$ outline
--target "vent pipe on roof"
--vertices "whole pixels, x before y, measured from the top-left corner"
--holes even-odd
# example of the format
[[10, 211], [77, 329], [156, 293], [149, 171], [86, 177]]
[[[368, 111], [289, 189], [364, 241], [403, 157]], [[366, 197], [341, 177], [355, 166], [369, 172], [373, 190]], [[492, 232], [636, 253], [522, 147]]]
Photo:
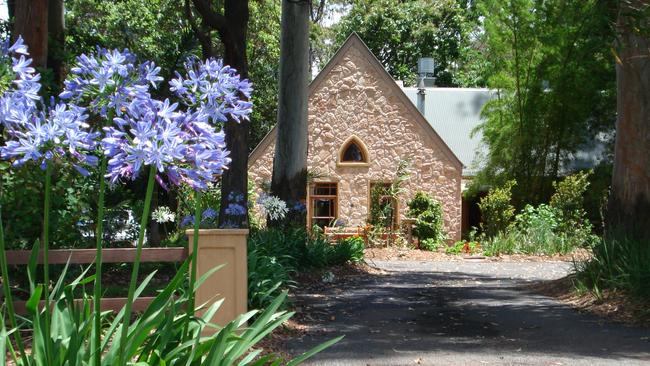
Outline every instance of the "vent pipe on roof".
[[418, 61], [418, 80], [417, 107], [420, 112], [424, 117], [425, 111], [426, 87], [435, 87], [435, 79], [434, 75], [435, 67], [435, 62], [433, 58], [429, 57], [425, 58], [420, 58]]
[[418, 59], [418, 88], [431, 87], [435, 87], [435, 79], [434, 75], [435, 67], [435, 60], [431, 57], [427, 57]]

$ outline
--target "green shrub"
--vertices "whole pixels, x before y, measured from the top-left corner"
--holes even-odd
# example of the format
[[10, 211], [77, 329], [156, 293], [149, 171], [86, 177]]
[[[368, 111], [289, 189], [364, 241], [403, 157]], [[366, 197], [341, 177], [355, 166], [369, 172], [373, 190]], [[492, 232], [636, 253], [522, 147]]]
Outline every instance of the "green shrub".
[[448, 246], [445, 250], [445, 254], [462, 254], [460, 253], [469, 254], [474, 254], [480, 251], [480, 244], [474, 241], [470, 242], [462, 241], [456, 241], [453, 246]]
[[650, 301], [650, 246], [647, 241], [629, 239], [625, 232], [615, 231], [610, 232], [608, 236], [597, 242], [593, 249], [593, 258], [586, 262], [576, 262], [577, 286], [586, 288], [597, 294], [606, 288], [626, 291], [635, 296], [646, 301]]
[[421, 214], [425, 212], [430, 210], [435, 204], [433, 198], [425, 192], [418, 191], [412, 199], [408, 203], [409, 210], [408, 211], [408, 215], [413, 218], [417, 217]]
[[249, 246], [248, 257], [248, 306], [252, 309], [264, 309], [285, 290], [293, 287], [295, 283], [292, 279], [295, 269], [282, 263], [277, 257], [261, 254], [260, 250]]
[[444, 223], [442, 205], [427, 194], [423, 192], [417, 192], [413, 199], [408, 204], [409, 210], [408, 215], [415, 219], [415, 223], [413, 233], [421, 242], [428, 240], [436, 247], [442, 244], [446, 238], [444, 231]]
[[349, 237], [351, 238], [340, 239], [335, 245], [334, 249], [335, 255], [335, 259], [333, 264], [344, 264], [348, 262], [356, 263], [360, 263], [364, 261], [364, 253], [365, 245], [364, 240], [360, 237]]
[[421, 240], [419, 243], [419, 249], [429, 251], [437, 251], [442, 245], [442, 243], [432, 238], [426, 238], [428, 239]]
[[479, 206], [483, 221], [481, 227], [485, 236], [491, 238], [507, 230], [514, 216], [515, 210], [511, 203], [512, 193], [512, 189], [517, 182], [513, 180], [508, 182], [502, 187], [497, 187], [490, 190], [487, 196], [483, 197], [480, 201]]
[[558, 225], [556, 231], [557, 234], [565, 237], [572, 242], [571, 245], [578, 246], [588, 246], [593, 244], [595, 239], [592, 234], [593, 228], [590, 222], [587, 218], [587, 214], [584, 208], [584, 195], [589, 185], [589, 179], [591, 171], [587, 172], [581, 172], [568, 176], [559, 182], [553, 182], [555, 192], [550, 201], [550, 207], [554, 209], [558, 217]]
[[295, 284], [293, 278], [297, 272], [312, 269], [322, 269], [335, 265], [341, 265], [349, 262], [358, 263], [364, 261], [364, 244], [363, 239], [356, 237], [344, 239], [334, 244], [330, 243], [320, 230], [313, 230], [311, 234], [305, 228], [283, 229], [268, 228], [252, 232], [248, 241], [248, 285], [249, 307], [265, 309], [282, 291], [292, 288]]

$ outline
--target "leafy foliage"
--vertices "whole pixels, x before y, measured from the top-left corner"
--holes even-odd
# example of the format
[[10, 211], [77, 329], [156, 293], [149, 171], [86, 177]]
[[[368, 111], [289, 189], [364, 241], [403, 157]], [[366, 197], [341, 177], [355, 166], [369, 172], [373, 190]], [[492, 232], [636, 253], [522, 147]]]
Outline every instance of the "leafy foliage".
[[421, 250], [432, 251], [436, 251], [442, 246], [442, 242], [436, 240], [432, 238], [427, 238], [425, 239], [420, 241], [419, 243], [419, 247]]
[[572, 236], [580, 241], [588, 241], [592, 233], [592, 226], [586, 217], [586, 212], [584, 208], [584, 196], [590, 184], [589, 179], [591, 172], [580, 172], [573, 175], [568, 176], [559, 182], [553, 182], [555, 192], [551, 198], [550, 205], [556, 212], [559, 218], [558, 231], [563, 234]]
[[397, 200], [400, 194], [404, 193], [403, 184], [410, 178], [410, 170], [409, 172], [410, 163], [407, 159], [399, 162], [394, 179], [391, 183], [374, 183], [370, 193], [370, 212], [368, 222], [371, 225], [392, 230], [396, 223], [396, 218]]
[[490, 189], [489, 194], [481, 199], [479, 205], [483, 219], [481, 226], [484, 234], [489, 238], [496, 236], [498, 234], [506, 231], [512, 220], [516, 209], [511, 205], [512, 193], [512, 188], [516, 185], [516, 181], [509, 181], [503, 186]]
[[[282, 361], [278, 356], [271, 354], [259, 358], [260, 350], [254, 348], [258, 342], [292, 316], [294, 313], [278, 312], [287, 295], [282, 293], [271, 301], [264, 312], [252, 311], [241, 315], [222, 328], [210, 323], [210, 319], [219, 309], [223, 301], [211, 305], [201, 316], [188, 317], [184, 310], [188, 305], [190, 290], [183, 286], [189, 266], [186, 261], [169, 283], [155, 298], [144, 312], [138, 315], [129, 327], [126, 354], [127, 358], [141, 364], [160, 365], [184, 365], [188, 363], [204, 365], [248, 365]], [[65, 280], [66, 268], [51, 292], [50, 299], [54, 304], [52, 308], [52, 329], [45, 328], [46, 321], [44, 309], [37, 306], [43, 295], [42, 285], [34, 283], [37, 253], [35, 248], [29, 265], [31, 296], [27, 303], [29, 325], [32, 329], [32, 351], [19, 357], [12, 353], [13, 361], [16, 365], [46, 365], [90, 364], [93, 352], [90, 340], [93, 330], [90, 296], [85, 294], [84, 285], [92, 281], [93, 277], [85, 277], [86, 271], [68, 284]], [[119, 335], [117, 331], [124, 315], [123, 309], [112, 318], [105, 312], [102, 317], [105, 328], [101, 347], [104, 352], [101, 361], [102, 365], [118, 365]], [[296, 358], [287, 364], [298, 364], [319, 350], [334, 343], [336, 339]], [[152, 272], [139, 287], [136, 293], [141, 294], [153, 277]], [[201, 333], [211, 329], [215, 330], [215, 336], [203, 337]], [[0, 333], [15, 332], [15, 328], [8, 330], [0, 322]], [[215, 269], [198, 281], [195, 288], [199, 286], [207, 277], [214, 274]], [[81, 304], [75, 302], [75, 298], [80, 291], [83, 295]], [[52, 355], [47, 359], [45, 349], [51, 350]], [[0, 347], [12, 348], [11, 344], [4, 343]]]
[[465, 19], [465, 10], [457, 0], [445, 0], [433, 2], [424, 0], [397, 1], [389, 0], [372, 1], [368, 0], [353, 1], [350, 10], [335, 27], [336, 45], [340, 45], [353, 31], [358, 33], [373, 53], [396, 80], [404, 80], [407, 85], [416, 85], [417, 60], [421, 57], [435, 57], [437, 86], [453, 86], [453, 62], [458, 59], [461, 45], [467, 39], [462, 24]]
[[576, 267], [578, 284], [596, 293], [602, 292], [603, 289], [614, 289], [626, 291], [641, 299], [650, 300], [650, 265], [650, 247], [646, 241], [629, 238], [629, 232], [615, 231], [609, 233], [593, 247], [594, 257], [585, 263], [576, 263]]
[[473, 182], [475, 186], [502, 184], [509, 179], [514, 179], [519, 183], [514, 192], [516, 202], [538, 203], [548, 199], [551, 189], [549, 182], [568, 170], [577, 168], [570, 164], [576, 152], [583, 148], [589, 152], [599, 132], [609, 133], [613, 130], [615, 106], [615, 76], [610, 54], [613, 31], [613, 12], [608, 2], [594, 0], [569, 2], [558, 0], [540, 2], [532, 0], [480, 0], [478, 10], [485, 18], [483, 22], [484, 32], [477, 41], [488, 64], [488, 87], [496, 91], [494, 98], [483, 109], [485, 121], [479, 128], [489, 151], [483, 158], [485, 166]]
[[310, 234], [305, 228], [292, 228], [283, 230], [272, 227], [252, 232], [248, 240], [249, 294], [250, 305], [256, 308], [265, 308], [269, 303], [273, 299], [284, 290], [289, 289], [296, 284], [292, 278], [300, 271], [320, 269], [347, 263], [361, 263], [364, 259], [364, 244], [363, 239], [356, 237], [339, 240], [333, 244], [320, 232], [315, 227]]
[[[442, 205], [427, 194], [423, 192], [417, 192], [411, 201], [408, 202], [409, 209], [408, 214], [411, 217], [416, 219], [413, 231], [413, 233], [420, 241], [420, 248], [426, 250], [431, 250], [438, 247], [446, 238], [444, 231], [444, 221]], [[423, 245], [422, 241], [428, 241]]]
[[467, 242], [463, 241], [459, 241], [448, 247], [444, 250], [446, 254], [472, 254], [477, 253], [480, 249], [480, 243], [473, 241]]
[[586, 217], [586, 213], [583, 207], [583, 195], [588, 185], [588, 173], [579, 173], [568, 177], [560, 182], [553, 184], [557, 191], [552, 197], [550, 205], [542, 204], [537, 206], [527, 205], [516, 215], [514, 223], [507, 231], [501, 231], [486, 240], [485, 245], [486, 254], [491, 255], [520, 253], [529, 254], [544, 254], [548, 255], [561, 254], [566, 254], [579, 247], [591, 247], [597, 239], [592, 233], [592, 227]]

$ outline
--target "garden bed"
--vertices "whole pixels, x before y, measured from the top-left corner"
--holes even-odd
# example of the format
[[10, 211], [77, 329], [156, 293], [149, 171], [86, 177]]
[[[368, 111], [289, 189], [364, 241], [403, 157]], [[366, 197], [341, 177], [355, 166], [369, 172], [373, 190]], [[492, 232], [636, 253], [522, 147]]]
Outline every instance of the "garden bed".
[[581, 312], [593, 314], [603, 318], [603, 319], [617, 322], [632, 326], [650, 327], [650, 303], [636, 300], [623, 291], [606, 289], [602, 291], [602, 295], [599, 298], [590, 292], [581, 293], [577, 291], [574, 285], [574, 274], [557, 280], [538, 283], [529, 286], [529, 289], [537, 293], [554, 298]]
[[288, 343], [302, 337], [314, 329], [308, 324], [318, 324], [327, 319], [319, 319], [323, 314], [319, 312], [310, 311], [297, 299], [300, 294], [318, 292], [324, 288], [341, 286], [349, 281], [361, 276], [386, 274], [386, 272], [365, 264], [346, 264], [322, 270], [306, 271], [301, 273], [295, 278], [296, 285], [290, 296], [292, 307], [291, 311], [295, 311], [295, 315], [257, 345], [264, 349], [264, 354], [272, 353], [279, 355], [285, 359], [292, 358], [286, 351]]
[[444, 248], [437, 251], [426, 251], [415, 249], [391, 247], [385, 248], [369, 248], [365, 249], [365, 257], [367, 261], [378, 260], [403, 260], [408, 261], [412, 260], [419, 261], [451, 261], [474, 260], [497, 261], [520, 261], [524, 262], [537, 261], [563, 261], [567, 262], [580, 261], [585, 261], [591, 257], [590, 251], [583, 249], [577, 249], [571, 253], [564, 255], [557, 254], [552, 256], [544, 255], [527, 255], [521, 254], [503, 255], [491, 257], [480, 254], [451, 254], [445, 253]]

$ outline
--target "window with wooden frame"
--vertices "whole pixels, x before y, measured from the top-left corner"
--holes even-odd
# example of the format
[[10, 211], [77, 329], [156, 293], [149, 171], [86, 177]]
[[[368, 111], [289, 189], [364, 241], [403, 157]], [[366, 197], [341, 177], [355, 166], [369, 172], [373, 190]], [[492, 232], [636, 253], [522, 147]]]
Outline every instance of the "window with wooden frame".
[[329, 226], [338, 218], [338, 187], [337, 183], [329, 182], [317, 183], [313, 183], [310, 188], [310, 196], [309, 198], [310, 208], [309, 226], [317, 225], [321, 227]]
[[388, 228], [393, 228], [397, 227], [398, 221], [398, 201], [394, 194], [392, 194], [392, 184], [383, 182], [370, 182], [370, 192], [369, 223], [373, 225]]
[[342, 144], [339, 150], [337, 163], [339, 166], [360, 167], [367, 167], [369, 164], [369, 153], [365, 144], [356, 135], [352, 135]]

